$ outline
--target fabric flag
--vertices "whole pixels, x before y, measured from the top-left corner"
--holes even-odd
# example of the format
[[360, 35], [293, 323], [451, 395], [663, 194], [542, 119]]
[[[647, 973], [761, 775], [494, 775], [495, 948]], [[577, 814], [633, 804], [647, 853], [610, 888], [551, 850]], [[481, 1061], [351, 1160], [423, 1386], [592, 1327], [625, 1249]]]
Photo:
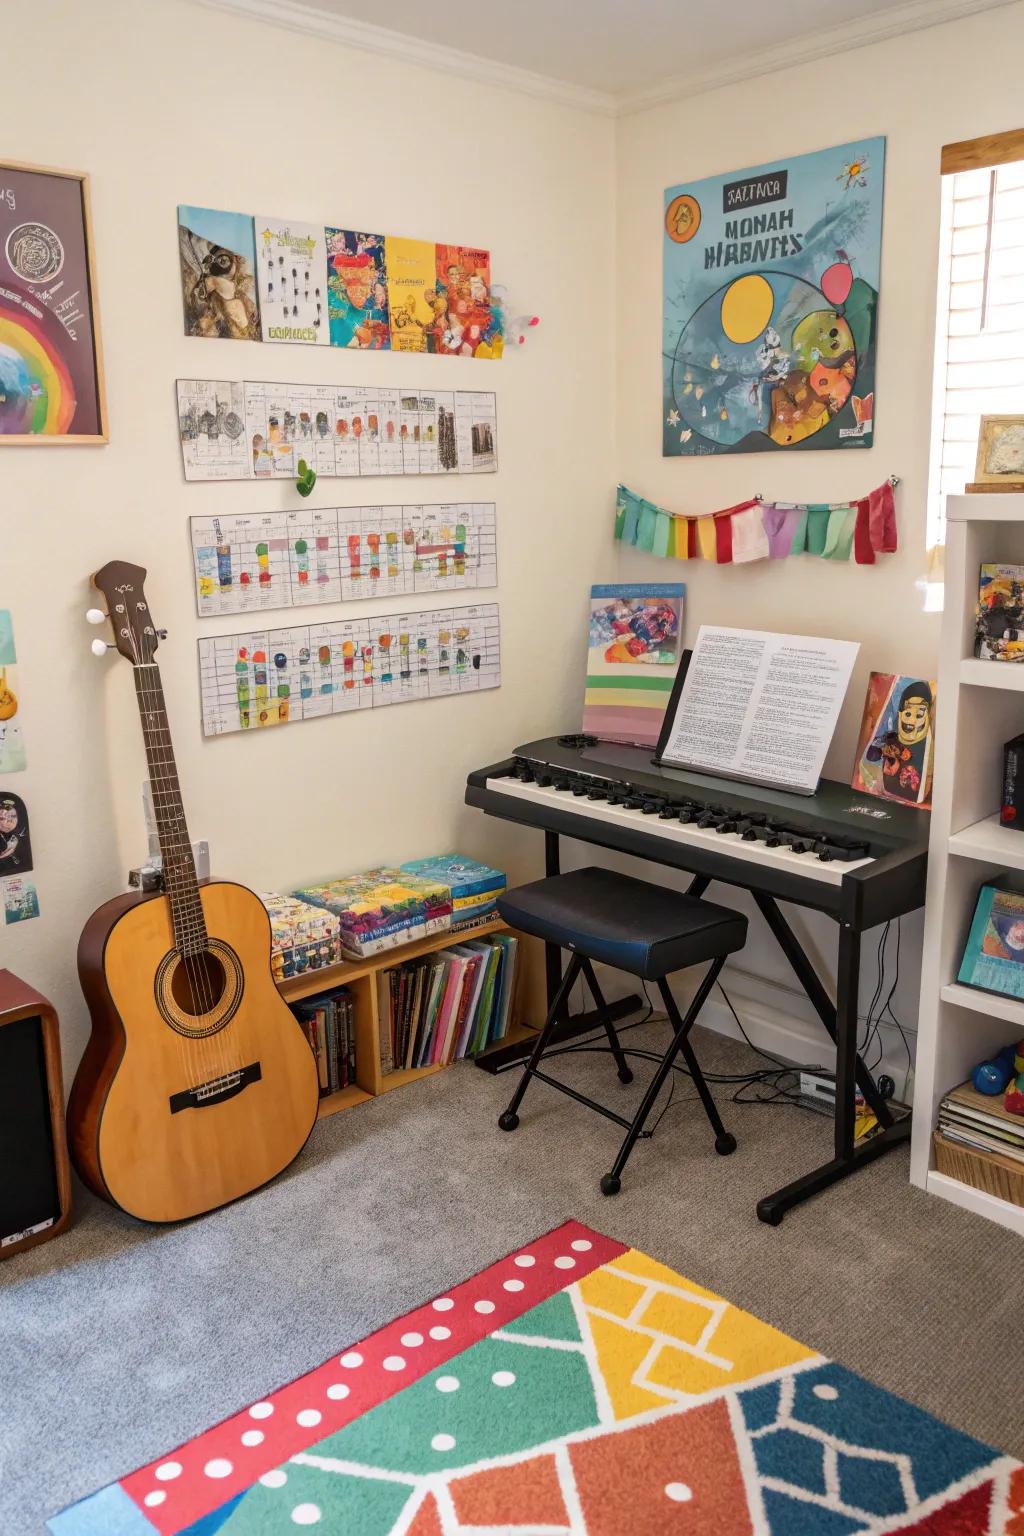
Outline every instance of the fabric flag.
[[692, 516], [677, 515], [650, 503], [620, 484], [616, 498], [615, 539], [664, 558], [702, 559], [721, 564], [748, 563], [767, 558], [774, 560], [805, 553], [836, 561], [849, 561], [852, 555], [857, 564], [875, 564], [878, 552], [892, 553], [897, 549], [897, 525], [892, 481], [888, 481], [857, 501], [828, 504], [765, 503], [756, 498], [713, 513]]

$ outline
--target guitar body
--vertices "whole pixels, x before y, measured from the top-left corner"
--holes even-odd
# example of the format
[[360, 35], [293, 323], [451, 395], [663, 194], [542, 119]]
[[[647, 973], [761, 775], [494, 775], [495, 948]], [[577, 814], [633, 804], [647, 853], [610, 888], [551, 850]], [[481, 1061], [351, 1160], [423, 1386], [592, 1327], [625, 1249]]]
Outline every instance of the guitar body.
[[259, 1188], [289, 1165], [302, 1149], [317, 1117], [319, 1089], [315, 1059], [302, 1028], [280, 996], [272, 976], [269, 917], [256, 895], [241, 885], [217, 881], [197, 887], [208, 938], [203, 955], [186, 959], [176, 947], [170, 902], [164, 894], [122, 896], [98, 909], [83, 931], [78, 954], [79, 973], [92, 1018], [93, 1032], [74, 1084], [68, 1110], [70, 1145], [79, 1174], [94, 1191], [137, 1218], [152, 1222], [172, 1222], [199, 1215]]

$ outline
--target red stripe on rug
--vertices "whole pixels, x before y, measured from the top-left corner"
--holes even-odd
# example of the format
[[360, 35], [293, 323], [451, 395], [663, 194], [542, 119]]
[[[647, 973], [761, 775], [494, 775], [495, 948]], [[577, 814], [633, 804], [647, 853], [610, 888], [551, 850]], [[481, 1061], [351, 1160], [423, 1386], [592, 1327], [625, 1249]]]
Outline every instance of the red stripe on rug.
[[570, 1220], [428, 1303], [404, 1315], [327, 1362], [121, 1480], [121, 1486], [162, 1536], [173, 1536], [251, 1486], [259, 1477], [333, 1433], [575, 1281], [626, 1252], [626, 1246]]

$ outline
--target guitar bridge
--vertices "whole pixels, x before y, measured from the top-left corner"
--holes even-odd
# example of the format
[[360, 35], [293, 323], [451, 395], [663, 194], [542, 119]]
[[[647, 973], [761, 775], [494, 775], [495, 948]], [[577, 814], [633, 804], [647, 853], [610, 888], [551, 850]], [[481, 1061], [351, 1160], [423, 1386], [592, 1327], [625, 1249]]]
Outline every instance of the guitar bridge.
[[171, 1114], [193, 1108], [199, 1109], [220, 1103], [239, 1094], [249, 1085], [261, 1079], [261, 1066], [258, 1061], [246, 1066], [223, 1074], [195, 1087], [172, 1094], [169, 1098]]

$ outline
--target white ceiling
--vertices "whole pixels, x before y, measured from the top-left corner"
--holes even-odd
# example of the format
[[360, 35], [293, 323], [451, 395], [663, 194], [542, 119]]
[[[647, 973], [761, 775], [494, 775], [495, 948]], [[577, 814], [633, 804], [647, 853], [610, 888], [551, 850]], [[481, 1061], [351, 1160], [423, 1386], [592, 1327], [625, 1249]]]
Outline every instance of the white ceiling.
[[703, 71], [740, 52], [747, 54], [803, 36], [810, 16], [817, 32], [861, 16], [893, 9], [893, 0], [841, 0], [745, 0], [503, 0], [393, 0], [369, 13], [362, 0], [315, 0], [323, 11], [362, 20], [369, 14], [395, 31], [614, 96], [630, 96], [653, 82]]
[[393, 0], [373, 10], [362, 0], [201, 0], [216, 8], [245, 13], [273, 24], [327, 36], [345, 44], [605, 112], [617, 114], [775, 70], [1010, 3], [1016, 0], [781, 0], [428, 0]]

